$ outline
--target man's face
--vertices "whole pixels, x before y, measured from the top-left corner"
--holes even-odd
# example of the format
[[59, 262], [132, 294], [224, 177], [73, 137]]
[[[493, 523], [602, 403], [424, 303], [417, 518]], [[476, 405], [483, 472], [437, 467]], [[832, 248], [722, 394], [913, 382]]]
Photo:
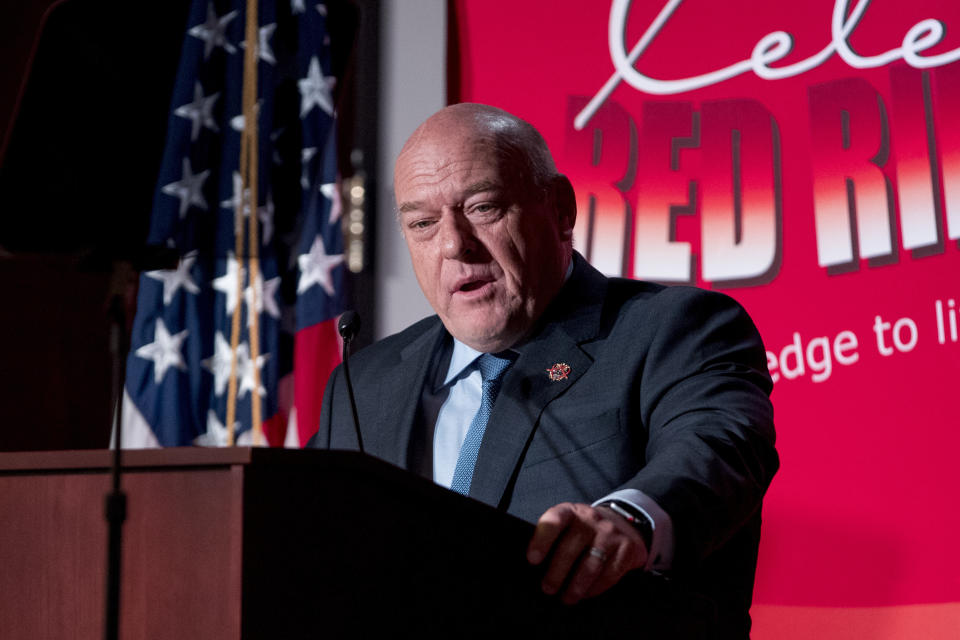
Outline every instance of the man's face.
[[519, 168], [496, 149], [491, 140], [481, 138], [462, 127], [448, 127], [441, 132], [425, 133], [402, 153], [395, 170], [395, 189], [400, 221], [419, 286], [449, 332], [460, 341], [482, 352], [497, 352], [516, 344], [528, 331], [561, 286], [569, 258], [568, 243], [572, 232], [573, 216], [559, 214], [555, 196], [518, 183]]

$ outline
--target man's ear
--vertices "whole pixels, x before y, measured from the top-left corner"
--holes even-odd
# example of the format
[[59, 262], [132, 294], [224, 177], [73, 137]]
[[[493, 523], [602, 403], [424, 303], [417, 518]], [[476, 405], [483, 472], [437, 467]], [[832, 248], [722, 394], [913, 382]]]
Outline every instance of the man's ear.
[[560, 173], [552, 178], [552, 188], [561, 237], [566, 241], [572, 239], [577, 213], [575, 192], [568, 178]]

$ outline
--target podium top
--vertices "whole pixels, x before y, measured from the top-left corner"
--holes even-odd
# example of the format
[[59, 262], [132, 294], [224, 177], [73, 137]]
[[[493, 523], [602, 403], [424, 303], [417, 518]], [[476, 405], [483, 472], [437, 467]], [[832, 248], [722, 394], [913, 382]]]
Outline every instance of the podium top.
[[[328, 452], [267, 448], [243, 447], [215, 448], [193, 447], [123, 450], [122, 465], [125, 470], [162, 467], [199, 467], [281, 463], [290, 464], [316, 463], [318, 453], [322, 455]], [[93, 450], [77, 450], [14, 452], [0, 452], [0, 473], [40, 471], [45, 472], [60, 470], [107, 470], [112, 466], [113, 451], [105, 449]], [[339, 455], [351, 455], [350, 452], [335, 452]]]

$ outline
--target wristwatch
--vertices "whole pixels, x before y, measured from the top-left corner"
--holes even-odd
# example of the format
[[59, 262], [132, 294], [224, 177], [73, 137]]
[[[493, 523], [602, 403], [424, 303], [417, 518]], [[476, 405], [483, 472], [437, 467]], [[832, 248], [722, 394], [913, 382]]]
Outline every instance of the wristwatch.
[[654, 527], [654, 523], [651, 517], [646, 513], [632, 504], [622, 500], [613, 499], [602, 502], [596, 506], [600, 507], [607, 507], [629, 522], [640, 535], [649, 553], [651, 547]]

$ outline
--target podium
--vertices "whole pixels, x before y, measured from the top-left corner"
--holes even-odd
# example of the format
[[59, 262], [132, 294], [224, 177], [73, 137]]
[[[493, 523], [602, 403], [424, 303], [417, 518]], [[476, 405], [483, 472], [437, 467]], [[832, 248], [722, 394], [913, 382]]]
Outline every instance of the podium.
[[[667, 580], [645, 574], [630, 574], [606, 595], [569, 607], [539, 591], [542, 569], [527, 565], [524, 552], [534, 526], [378, 460], [357, 453], [243, 448], [217, 449], [190, 448], [124, 452], [124, 488], [129, 500], [124, 534], [120, 635], [125, 639], [367, 638], [403, 636], [456, 638], [500, 635], [536, 637], [611, 637], [617, 632], [645, 638], [712, 638], [713, 604]], [[0, 454], [0, 630], [5, 640], [53, 638], [95, 639], [103, 636], [106, 542], [103, 500], [110, 486], [108, 450]]]

